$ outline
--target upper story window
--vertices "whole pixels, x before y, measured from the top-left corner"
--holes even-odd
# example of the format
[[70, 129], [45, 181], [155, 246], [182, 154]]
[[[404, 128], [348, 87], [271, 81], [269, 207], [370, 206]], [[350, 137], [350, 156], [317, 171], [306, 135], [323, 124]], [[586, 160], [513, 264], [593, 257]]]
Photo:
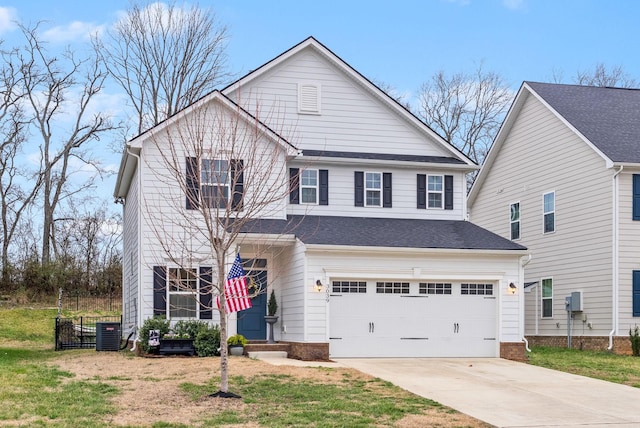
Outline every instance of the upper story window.
[[306, 204], [317, 204], [318, 190], [318, 170], [303, 170], [300, 174], [300, 191], [301, 203]]
[[550, 192], [543, 195], [543, 232], [546, 233], [555, 232], [555, 192]]
[[443, 176], [439, 175], [427, 175], [427, 208], [443, 208], [443, 203], [444, 197]]
[[215, 208], [225, 208], [229, 197], [229, 162], [226, 160], [202, 159], [201, 164], [201, 192], [203, 204], [208, 207]]
[[510, 205], [510, 232], [511, 240], [516, 240], [520, 239], [520, 204], [521, 203], [517, 202]]
[[542, 297], [541, 295], [542, 303], [542, 318], [553, 318], [553, 282], [552, 278], [546, 278], [542, 280]]
[[298, 113], [307, 114], [320, 114], [321, 112], [320, 104], [321, 96], [321, 86], [317, 83], [298, 83]]
[[370, 206], [377, 207], [381, 206], [382, 180], [382, 174], [378, 172], [365, 172], [365, 206]]

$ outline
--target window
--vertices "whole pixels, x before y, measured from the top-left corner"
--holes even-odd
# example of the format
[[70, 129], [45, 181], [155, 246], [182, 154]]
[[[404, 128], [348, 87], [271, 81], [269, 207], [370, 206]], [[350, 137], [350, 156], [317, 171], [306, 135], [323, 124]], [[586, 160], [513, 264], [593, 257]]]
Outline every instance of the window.
[[542, 318], [553, 318], [553, 281], [551, 278], [542, 279]]
[[226, 208], [229, 197], [229, 185], [230, 181], [229, 174], [229, 162], [225, 160], [202, 159], [201, 172], [201, 185], [202, 201], [205, 206], [211, 208]]
[[409, 294], [409, 282], [376, 282], [376, 293], [381, 294]]
[[555, 192], [550, 192], [543, 195], [543, 221], [544, 233], [549, 233], [555, 231]]
[[443, 176], [428, 175], [427, 180], [427, 203], [428, 208], [442, 208], [443, 204], [443, 196], [444, 192], [443, 185]]
[[452, 286], [451, 283], [419, 283], [419, 294], [437, 294], [444, 295], [442, 294], [451, 295]]
[[332, 291], [336, 293], [366, 293], [366, 287], [367, 283], [363, 281], [334, 281], [332, 284]]
[[300, 177], [300, 181], [301, 203], [306, 204], [317, 204], [318, 186], [318, 170], [303, 170]]
[[511, 240], [516, 240], [520, 239], [520, 203], [518, 202], [510, 205], [510, 220]]
[[461, 295], [493, 295], [493, 285], [489, 284], [463, 283], [461, 286]]
[[380, 207], [382, 199], [381, 197], [382, 189], [382, 174], [378, 172], [365, 172], [365, 206], [369, 206]]
[[169, 268], [168, 273], [169, 313], [171, 318], [192, 318], [196, 317], [198, 304], [197, 299], [198, 285], [197, 287], [198, 279], [195, 269]]

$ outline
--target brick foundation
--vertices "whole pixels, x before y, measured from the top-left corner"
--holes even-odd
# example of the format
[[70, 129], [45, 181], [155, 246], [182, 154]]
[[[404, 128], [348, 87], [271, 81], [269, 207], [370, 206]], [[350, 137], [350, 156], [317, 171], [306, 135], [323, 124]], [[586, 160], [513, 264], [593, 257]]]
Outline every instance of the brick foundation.
[[[573, 336], [571, 341], [572, 343], [572, 349], [599, 351], [607, 351], [609, 344], [609, 336]], [[567, 347], [567, 336], [526, 336], [530, 346]], [[625, 336], [613, 336], [613, 347], [612, 352], [621, 355], [633, 355], [629, 338]]]
[[500, 342], [500, 357], [506, 359], [521, 362], [527, 361], [526, 348], [524, 342]]
[[329, 361], [329, 343], [313, 343], [291, 342], [281, 342], [290, 345], [288, 357], [291, 358], [307, 361]]

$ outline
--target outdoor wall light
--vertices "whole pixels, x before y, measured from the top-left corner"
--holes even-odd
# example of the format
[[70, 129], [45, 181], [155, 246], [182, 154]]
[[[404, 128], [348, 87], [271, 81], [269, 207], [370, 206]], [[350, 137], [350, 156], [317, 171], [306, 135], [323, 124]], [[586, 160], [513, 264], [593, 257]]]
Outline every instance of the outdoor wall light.
[[515, 295], [517, 289], [516, 285], [512, 282], [510, 282], [508, 290], [509, 294], [514, 295]]
[[315, 285], [315, 289], [317, 292], [321, 292], [322, 288], [322, 283], [320, 279], [316, 279]]

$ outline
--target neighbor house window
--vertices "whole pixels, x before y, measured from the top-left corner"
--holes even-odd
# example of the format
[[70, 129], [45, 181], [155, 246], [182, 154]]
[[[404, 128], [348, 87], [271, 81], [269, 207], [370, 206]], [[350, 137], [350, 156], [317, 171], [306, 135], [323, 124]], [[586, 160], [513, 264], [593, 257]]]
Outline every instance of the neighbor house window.
[[555, 192], [550, 192], [543, 195], [543, 221], [544, 233], [549, 233], [555, 231]]
[[317, 200], [318, 192], [318, 170], [303, 170], [300, 175], [300, 183], [301, 203], [310, 204], [315, 204], [319, 201]]
[[553, 318], [553, 281], [551, 278], [542, 279], [542, 318]]
[[229, 197], [229, 185], [230, 181], [229, 172], [229, 162], [225, 160], [202, 159], [201, 172], [201, 188], [203, 204], [207, 207], [212, 208], [226, 208]]
[[365, 172], [365, 206], [381, 207], [382, 199], [382, 174], [378, 172]]
[[442, 208], [443, 206], [444, 195], [443, 180], [443, 176], [437, 175], [429, 175], [427, 178], [427, 208]]
[[167, 280], [168, 284], [169, 312], [170, 318], [194, 318], [197, 314], [197, 306], [198, 278], [195, 269], [173, 268], [169, 268]]
[[510, 205], [510, 229], [511, 233], [510, 235], [512, 240], [520, 239], [520, 203], [518, 202]]

